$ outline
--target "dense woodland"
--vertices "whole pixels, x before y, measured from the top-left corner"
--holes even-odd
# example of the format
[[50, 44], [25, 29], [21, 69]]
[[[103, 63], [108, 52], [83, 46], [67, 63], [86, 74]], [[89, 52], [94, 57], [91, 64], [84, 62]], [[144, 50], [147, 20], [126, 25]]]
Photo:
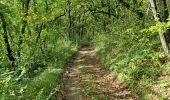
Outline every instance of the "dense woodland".
[[[126, 85], [133, 94], [142, 98], [142, 100], [151, 100], [152, 91], [148, 90], [159, 79], [157, 78], [165, 76], [170, 78], [170, 65], [169, 61], [170, 53], [170, 20], [169, 16], [170, 10], [170, 0], [0, 0], [0, 30], [1, 28], [0, 37], [0, 99], [5, 100], [56, 100], [56, 95], [59, 89], [59, 81], [63, 73], [65, 64], [69, 61], [70, 57], [80, 48], [87, 43], [92, 43], [95, 48], [97, 59], [101, 62], [105, 69], [111, 73], [121, 82]], [[165, 79], [163, 78], [159, 85], [168, 88], [170, 84], [170, 80]], [[170, 93], [160, 93], [157, 98], [160, 100], [170, 97]]]

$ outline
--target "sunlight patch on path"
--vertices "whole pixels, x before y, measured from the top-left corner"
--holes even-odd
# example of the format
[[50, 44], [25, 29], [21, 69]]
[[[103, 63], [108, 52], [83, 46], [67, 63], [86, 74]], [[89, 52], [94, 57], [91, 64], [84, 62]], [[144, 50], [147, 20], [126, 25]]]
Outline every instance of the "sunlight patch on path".
[[90, 45], [79, 50], [77, 53], [71, 60], [68, 64], [63, 77], [63, 83], [61, 88], [61, 92], [58, 100], [136, 100], [136, 98], [131, 95], [130, 91], [129, 91], [118, 83], [117, 80], [114, 80], [111, 74], [102, 69], [101, 65], [98, 62], [95, 57], [95, 53], [94, 48]]

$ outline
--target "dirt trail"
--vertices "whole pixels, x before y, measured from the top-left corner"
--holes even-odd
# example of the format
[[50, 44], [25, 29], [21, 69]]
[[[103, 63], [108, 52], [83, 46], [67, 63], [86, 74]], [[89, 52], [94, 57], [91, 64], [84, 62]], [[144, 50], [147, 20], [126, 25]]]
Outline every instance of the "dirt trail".
[[129, 91], [124, 87], [106, 71], [102, 69], [101, 65], [98, 62], [95, 57], [95, 54], [93, 46], [89, 45], [87, 45], [79, 50], [72, 58], [70, 62], [68, 64], [62, 79], [60, 92], [58, 98], [58, 100], [136, 100], [136, 98], [131, 95], [130, 91]]

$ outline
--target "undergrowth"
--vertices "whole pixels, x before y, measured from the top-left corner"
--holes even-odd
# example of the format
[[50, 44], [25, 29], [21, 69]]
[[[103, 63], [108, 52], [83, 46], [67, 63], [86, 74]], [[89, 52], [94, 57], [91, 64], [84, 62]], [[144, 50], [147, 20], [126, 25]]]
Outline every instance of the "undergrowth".
[[[30, 61], [33, 63], [24, 64], [24, 62], [22, 62], [22, 68], [12, 72], [8, 71], [5, 73], [1, 75], [0, 84], [0, 98], [4, 100], [10, 100], [15, 99], [20, 100], [24, 99], [35, 100], [33, 99], [40, 100], [45, 100], [50, 98], [55, 98], [56, 94], [55, 94], [58, 90], [58, 86], [60, 78], [60, 76], [63, 72], [64, 67], [66, 63], [68, 60], [76, 50], [78, 46], [79, 45], [77, 45], [65, 40], [60, 40], [60, 42], [56, 43], [57, 47], [52, 46], [46, 50], [45, 49], [46, 53], [42, 54], [41, 56], [37, 57], [34, 58], [34, 61]], [[19, 72], [21, 73], [19, 75], [15, 75]], [[42, 55], [42, 59], [41, 57]]]
[[156, 33], [155, 35], [150, 33], [146, 30], [147, 28], [147, 24], [145, 27], [146, 29], [142, 29], [145, 28], [143, 27], [141, 22], [135, 22], [135, 20], [128, 20], [131, 22], [124, 23], [123, 27], [122, 24], [118, 22], [114, 22], [115, 27], [111, 29], [112, 31], [105, 32], [101, 33], [99, 33], [94, 37], [93, 41], [96, 49], [97, 57], [105, 67], [104, 68], [110, 71], [113, 75], [115, 77], [132, 91], [133, 94], [138, 96], [142, 99], [146, 99], [148, 100], [147, 95], [149, 92], [148, 88], [162, 75], [163, 69], [167, 69], [167, 67], [163, 67], [163, 66], [165, 62], [160, 60], [164, 60], [164, 54], [162, 54], [160, 47], [160, 43], [159, 38]]

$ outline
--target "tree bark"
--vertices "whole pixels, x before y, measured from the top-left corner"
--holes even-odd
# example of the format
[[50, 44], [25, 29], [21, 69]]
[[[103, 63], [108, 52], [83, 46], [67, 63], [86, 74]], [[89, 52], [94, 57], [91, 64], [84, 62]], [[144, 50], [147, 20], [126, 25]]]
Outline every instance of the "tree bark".
[[[160, 15], [158, 13], [158, 9], [156, 4], [156, 0], [149, 0], [153, 14], [155, 21], [161, 21]], [[162, 29], [159, 33], [160, 38], [162, 46], [163, 49], [166, 55], [169, 55], [169, 48], [164, 35], [164, 31], [163, 33]]]
[[12, 53], [12, 51], [9, 43], [7, 30], [6, 27], [6, 21], [4, 16], [1, 12], [0, 14], [0, 16], [2, 27], [2, 33], [4, 40], [6, 48], [7, 54], [7, 56], [10, 62], [13, 62], [11, 64], [14, 68], [14, 63], [15, 59]]

